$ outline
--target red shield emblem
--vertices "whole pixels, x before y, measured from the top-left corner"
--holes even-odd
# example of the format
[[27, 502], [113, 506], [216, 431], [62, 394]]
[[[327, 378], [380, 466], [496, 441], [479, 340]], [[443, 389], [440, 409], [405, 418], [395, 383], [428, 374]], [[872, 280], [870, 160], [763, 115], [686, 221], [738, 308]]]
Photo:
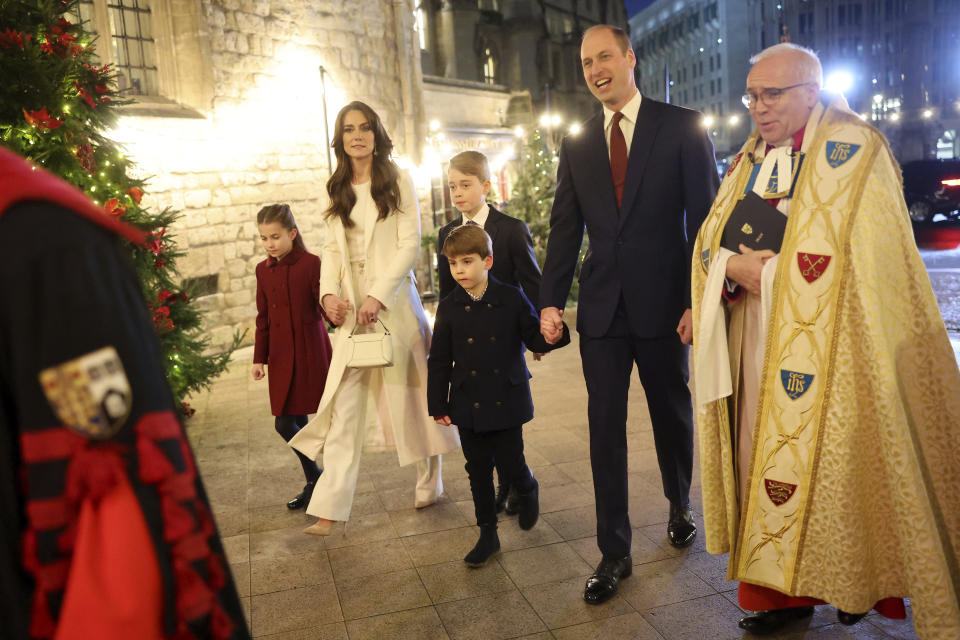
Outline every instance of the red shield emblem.
[[744, 153], [740, 152], [734, 158], [731, 162], [730, 166], [726, 174], [728, 177], [732, 174], [738, 165]]
[[822, 276], [831, 261], [831, 256], [808, 253], [802, 252], [798, 252], [797, 256], [798, 264], [802, 277], [809, 283], [812, 283]]
[[798, 485], [764, 478], [764, 484], [766, 492], [769, 498], [774, 505], [779, 506], [787, 502], [795, 492]]

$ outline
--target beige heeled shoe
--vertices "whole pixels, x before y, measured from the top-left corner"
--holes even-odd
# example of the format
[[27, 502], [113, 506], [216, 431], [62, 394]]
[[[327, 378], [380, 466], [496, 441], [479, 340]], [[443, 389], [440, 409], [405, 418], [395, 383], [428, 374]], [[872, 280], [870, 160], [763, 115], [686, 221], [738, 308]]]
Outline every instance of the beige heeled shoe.
[[307, 527], [303, 531], [303, 533], [318, 536], [325, 536], [330, 535], [335, 521], [324, 519], [318, 519], [315, 523]]

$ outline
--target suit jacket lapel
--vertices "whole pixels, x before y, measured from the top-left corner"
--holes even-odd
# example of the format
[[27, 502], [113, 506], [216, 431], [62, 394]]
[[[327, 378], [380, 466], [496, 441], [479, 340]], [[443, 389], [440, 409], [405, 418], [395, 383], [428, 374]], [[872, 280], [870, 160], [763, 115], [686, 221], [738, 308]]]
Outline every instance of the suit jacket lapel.
[[495, 243], [498, 226], [500, 212], [492, 207], [489, 207], [488, 216], [483, 227], [491, 239], [491, 244]]
[[649, 159], [659, 124], [661, 112], [651, 100], [642, 100], [634, 130], [628, 161], [627, 173], [623, 196], [620, 220], [620, 227], [631, 211], [643, 176], [645, 166]]

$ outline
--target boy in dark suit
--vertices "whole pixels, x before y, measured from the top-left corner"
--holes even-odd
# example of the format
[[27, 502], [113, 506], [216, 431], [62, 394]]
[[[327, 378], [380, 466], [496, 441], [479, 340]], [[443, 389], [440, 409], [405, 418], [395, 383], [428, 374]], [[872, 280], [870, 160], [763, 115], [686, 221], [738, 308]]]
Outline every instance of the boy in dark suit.
[[458, 425], [481, 538], [463, 560], [471, 567], [481, 567], [500, 547], [497, 531], [496, 502], [492, 474], [495, 459], [500, 466], [501, 480], [518, 491], [519, 526], [526, 531], [536, 523], [539, 514], [538, 485], [523, 457], [522, 425], [533, 418], [533, 407], [528, 380], [530, 376], [523, 355], [524, 344], [533, 352], [545, 352], [569, 343], [569, 331], [564, 324], [562, 339], [550, 346], [539, 332], [539, 320], [532, 305], [518, 288], [500, 282], [488, 273], [494, 263], [490, 237], [477, 225], [464, 225], [452, 230], [441, 249], [449, 261], [452, 278], [461, 286], [439, 303], [428, 364], [428, 409], [438, 424]]
[[[541, 274], [535, 255], [530, 230], [523, 221], [505, 214], [487, 204], [486, 199], [491, 187], [489, 163], [484, 154], [476, 151], [464, 151], [449, 159], [448, 182], [451, 199], [461, 215], [440, 229], [438, 235], [439, 298], [443, 299], [458, 288], [449, 268], [448, 260], [442, 251], [445, 240], [452, 230], [464, 225], [474, 224], [485, 230], [492, 240], [494, 264], [491, 274], [501, 282], [520, 287], [529, 301], [537, 305]], [[499, 483], [497, 491], [497, 512], [505, 510], [510, 516], [517, 512], [516, 493], [504, 480], [499, 464], [495, 462]], [[539, 360], [540, 354], [535, 354], [535, 359]]]

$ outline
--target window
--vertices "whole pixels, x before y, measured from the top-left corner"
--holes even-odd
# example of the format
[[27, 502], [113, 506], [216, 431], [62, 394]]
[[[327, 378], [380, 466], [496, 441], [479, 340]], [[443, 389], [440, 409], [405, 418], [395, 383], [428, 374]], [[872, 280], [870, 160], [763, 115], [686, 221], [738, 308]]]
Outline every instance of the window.
[[495, 56], [489, 47], [484, 48], [483, 61], [483, 82], [490, 84], [495, 84], [496, 82], [497, 62]]
[[[78, 7], [81, 19], [88, 21], [93, 29], [100, 37], [99, 57], [101, 62], [113, 64], [118, 72], [118, 88], [132, 95], [158, 95], [158, 71], [151, 9], [147, 0], [81, 0]], [[110, 41], [111, 47], [103, 47], [102, 42]]]
[[856, 27], [862, 26], [862, 21], [863, 15], [862, 6], [860, 3], [856, 3], [849, 6], [849, 16], [851, 25]]
[[721, 67], [721, 53], [718, 52], [716, 56], [716, 60], [717, 60], [716, 64], [718, 71]]
[[710, 92], [711, 96], [715, 96], [715, 81], [711, 79], [710, 84]]
[[723, 79], [719, 78], [717, 80], [717, 91], [718, 93], [722, 93], [722, 80]]
[[710, 72], [714, 71], [714, 59], [712, 55], [709, 60], [709, 70]]
[[840, 5], [838, 8], [838, 19], [837, 23], [840, 28], [846, 26], [846, 17], [847, 19], [846, 11], [847, 7], [844, 5]]
[[212, 110], [214, 94], [213, 66], [206, 27], [206, 18], [201, 3], [182, 2], [178, 0], [79, 0], [72, 19], [86, 21], [86, 27], [99, 36], [96, 52], [99, 64], [111, 64], [117, 71], [119, 88], [139, 97], [138, 104], [122, 107], [134, 111], [145, 106], [150, 109], [176, 109], [181, 116], [184, 105], [204, 113]]

